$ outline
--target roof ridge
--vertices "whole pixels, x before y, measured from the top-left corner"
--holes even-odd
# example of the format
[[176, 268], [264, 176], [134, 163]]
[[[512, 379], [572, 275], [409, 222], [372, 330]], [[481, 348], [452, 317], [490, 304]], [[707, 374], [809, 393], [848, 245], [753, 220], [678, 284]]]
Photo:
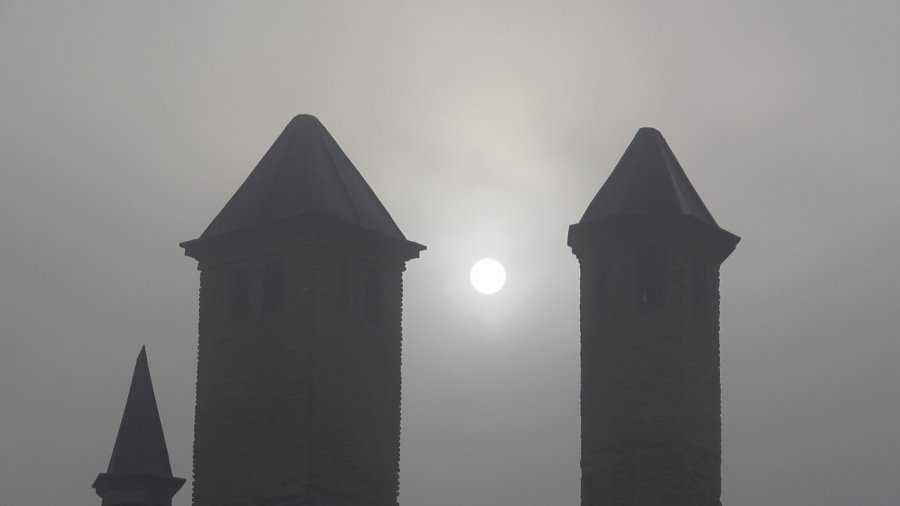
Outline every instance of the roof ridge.
[[[715, 220], [684, 171], [683, 168], [668, 145], [663, 138], [666, 148], [663, 153], [670, 167], [669, 175], [673, 182], [677, 186], [683, 186], [683, 191], [678, 191], [675, 193], [684, 207], [684, 214], [689, 215], [693, 214], [692, 204], [698, 206], [700, 211], [704, 214], [713, 225], [718, 226]], [[679, 177], [676, 181], [676, 172]], [[689, 196], [694, 198], [689, 200]], [[688, 195], [683, 194], [688, 193]]]
[[682, 193], [679, 188], [680, 184], [676, 177], [675, 172], [680, 168], [680, 164], [674, 159], [674, 155], [670, 156], [671, 152], [660, 132], [654, 130], [661, 141], [653, 144], [666, 167], [664, 172], [666, 176], [666, 180], [669, 184], [673, 194], [676, 207], [681, 214], [690, 215], [690, 208]]
[[[336, 169], [337, 177], [340, 182], [340, 187], [343, 193], [346, 198], [354, 218], [357, 222], [362, 223], [361, 215], [357, 207], [356, 203], [353, 199], [343, 172], [339, 166], [333, 148], [341, 149], [333, 138], [323, 127], [317, 131], [317, 134], [325, 140], [323, 144], [326, 152], [331, 159], [333, 165]], [[343, 153], [345, 158], [349, 159], [345, 153]], [[332, 142], [326, 142], [330, 140]], [[326, 136], [331, 138], [326, 138]]]
[[660, 150], [668, 169], [666, 172], [667, 178], [670, 184], [676, 189], [675, 194], [676, 203], [682, 214], [689, 214], [689, 208], [681, 192], [677, 191], [678, 182], [675, 179], [673, 172], [674, 167], [666, 152], [659, 147]]
[[[620, 201], [617, 209], [617, 213], [625, 213], [630, 202], [637, 198], [640, 192], [634, 191], [636, 184], [636, 171], [632, 170], [619, 170], [619, 166], [626, 167], [629, 160], [639, 155], [632, 147], [638, 140], [637, 134], [628, 146], [617, 164], [613, 169], [613, 173], [618, 172], [618, 177], [624, 181], [623, 184], [627, 190], [623, 195]], [[606, 193], [611, 193], [614, 183], [611, 175], [607, 182], [612, 183], [608, 188], [606, 183], [601, 187], [601, 191], [606, 187]]]
[[[272, 200], [271, 197], [277, 187], [277, 182], [283, 170], [284, 165], [283, 161], [289, 156], [290, 150], [290, 140], [288, 140], [287, 146], [280, 155], [280, 162], [278, 165], [279, 169], [275, 173], [265, 193], [266, 193], [263, 203], [260, 207], [254, 221], [259, 222], [262, 218], [269, 205]], [[282, 136], [290, 125], [289, 123], [282, 132]], [[280, 134], [276, 142], [281, 138]]]

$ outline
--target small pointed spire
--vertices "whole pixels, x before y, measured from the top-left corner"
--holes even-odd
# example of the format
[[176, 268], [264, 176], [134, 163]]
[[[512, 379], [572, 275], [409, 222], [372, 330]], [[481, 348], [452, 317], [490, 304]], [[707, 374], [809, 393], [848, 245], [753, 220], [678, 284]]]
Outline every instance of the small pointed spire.
[[166, 477], [172, 476], [167, 448], [151, 380], [145, 346], [143, 346], [137, 359], [124, 412], [107, 472], [109, 474], [149, 474]]
[[638, 131], [618, 163], [585, 212], [580, 223], [588, 223], [612, 216], [634, 215], [651, 216], [688, 216], [714, 227], [718, 226], [687, 177], [661, 133], [654, 128], [644, 127]]
[[153, 506], [170, 504], [172, 496], [178, 491], [185, 481], [172, 475], [167, 449], [151, 380], [145, 346], [142, 348], [137, 359], [126, 404], [107, 472], [99, 475], [93, 486], [103, 499], [103, 505], [131, 504], [130, 501], [141, 494], [147, 494], [146, 503]]

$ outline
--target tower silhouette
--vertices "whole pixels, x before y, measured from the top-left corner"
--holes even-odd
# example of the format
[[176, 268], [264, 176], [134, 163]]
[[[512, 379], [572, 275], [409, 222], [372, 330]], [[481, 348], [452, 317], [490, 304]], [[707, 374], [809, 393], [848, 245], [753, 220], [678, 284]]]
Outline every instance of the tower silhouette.
[[721, 406], [719, 348], [719, 266], [734, 249], [740, 238], [719, 227], [697, 194], [659, 131], [644, 127], [639, 130], [608, 179], [595, 196], [578, 224], [570, 226], [568, 242], [580, 263], [582, 468], [582, 506], [717, 506], [721, 504]]
[[172, 498], [186, 481], [172, 476], [168, 453], [150, 376], [146, 350], [142, 347], [137, 359], [123, 415], [107, 471], [96, 478], [93, 487], [102, 500], [102, 506], [171, 506]]
[[[426, 247], [407, 240], [354, 166], [316, 117], [295, 116], [248, 177], [199, 238], [181, 244], [200, 270], [198, 369], [195, 418], [193, 504], [197, 506], [266, 505], [397, 506], [400, 428], [402, 272]], [[581, 330], [582, 506], [721, 506], [721, 401], [719, 351], [719, 267], [741, 240], [717, 225], [658, 130], [642, 127], [577, 224], [570, 226], [568, 241], [581, 266]], [[172, 475], [144, 349], [141, 349], [108, 471], [99, 475], [93, 485], [104, 506], [168, 506], [185, 481]]]
[[199, 238], [182, 244], [187, 255], [197, 260], [200, 273], [199, 346], [195, 427], [193, 504], [197, 506], [326, 504], [333, 505], [397, 505], [399, 470], [402, 276], [406, 261], [418, 257], [423, 246], [406, 239], [368, 185], [322, 124], [310, 115], [295, 116], [242, 185]]

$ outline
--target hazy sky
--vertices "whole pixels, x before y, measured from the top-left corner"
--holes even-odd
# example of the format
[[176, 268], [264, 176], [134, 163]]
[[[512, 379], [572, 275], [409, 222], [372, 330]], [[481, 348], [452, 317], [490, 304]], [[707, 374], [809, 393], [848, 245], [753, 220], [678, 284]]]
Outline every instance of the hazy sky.
[[[123, 2], [0, 2], [0, 506], [98, 505], [90, 483], [108, 464], [137, 352], [145, 343], [175, 475], [190, 478], [199, 273], [177, 244], [199, 236], [295, 113], [317, 114], [362, 173], [408, 237], [429, 247], [405, 274], [401, 506], [575, 506], [579, 500], [578, 266], [565, 238], [640, 126], [659, 127], [718, 223], [744, 239], [722, 268], [722, 359], [724, 422], [724, 503], [728, 506], [895, 506], [900, 498], [900, 172], [900, 4], [894, 1], [614, 2]], [[506, 264], [509, 284], [495, 296], [477, 295], [468, 284], [468, 268], [481, 256], [494, 256]], [[189, 484], [176, 497], [176, 506], [190, 505]]]

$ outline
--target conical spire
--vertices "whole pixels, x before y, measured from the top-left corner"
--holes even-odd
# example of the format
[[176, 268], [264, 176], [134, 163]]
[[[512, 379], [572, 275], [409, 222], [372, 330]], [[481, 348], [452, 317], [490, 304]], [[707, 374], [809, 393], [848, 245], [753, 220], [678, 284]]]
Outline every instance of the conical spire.
[[203, 233], [201, 239], [207, 238], [313, 212], [317, 212], [396, 239], [405, 239], [402, 233], [370, 187], [319, 120], [312, 115], [297, 115], [287, 126], [245, 181]]
[[146, 474], [164, 477], [172, 477], [168, 453], [150, 376], [145, 347], [142, 348], [137, 360], [124, 412], [107, 472], [109, 474]]
[[594, 198], [581, 219], [582, 224], [613, 216], [635, 215], [650, 216], [688, 216], [714, 227], [718, 226], [695, 190], [660, 132], [655, 129], [646, 127], [639, 130], [609, 177]]
[[172, 475], [167, 449], [151, 380], [145, 347], [142, 348], [137, 359], [126, 404], [107, 472], [99, 475], [93, 485], [105, 505], [131, 504], [136, 497], [143, 498], [141, 504], [162, 505], [169, 504], [173, 495], [178, 491], [185, 481]]

